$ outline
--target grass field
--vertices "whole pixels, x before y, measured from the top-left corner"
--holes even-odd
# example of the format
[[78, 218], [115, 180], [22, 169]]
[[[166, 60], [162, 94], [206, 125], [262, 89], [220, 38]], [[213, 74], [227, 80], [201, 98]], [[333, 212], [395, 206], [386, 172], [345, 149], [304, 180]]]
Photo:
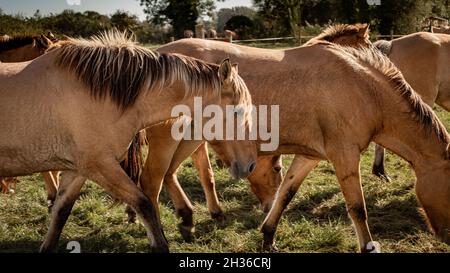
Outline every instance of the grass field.
[[[186, 161], [179, 173], [180, 182], [195, 206], [196, 238], [192, 243], [185, 243], [177, 229], [178, 220], [175, 215], [168, 195], [163, 190], [160, 205], [163, 226], [172, 252], [259, 252], [262, 238], [259, 228], [265, 215], [258, 207], [258, 201], [250, 191], [248, 181], [232, 179], [228, 174], [228, 170], [215, 167], [218, 195], [227, 218], [224, 225], [216, 224], [209, 216], [197, 174], [190, 161]], [[281, 252], [357, 252], [356, 237], [346, 213], [345, 204], [332, 167], [328, 162], [322, 162], [308, 177], [283, 215], [277, 233], [277, 244]], [[389, 184], [371, 175], [371, 164], [373, 157], [373, 145], [368, 150], [362, 157], [362, 169], [363, 185], [367, 203], [370, 227], [374, 239], [380, 242], [383, 252], [450, 252], [450, 246], [441, 243], [432, 236], [419, 212], [414, 190], [415, 177], [407, 163], [391, 153], [387, 155], [386, 168], [392, 179]], [[148, 252], [148, 243], [144, 228], [138, 224], [127, 224], [123, 205], [114, 205], [110, 197], [94, 183], [89, 182], [84, 187], [80, 198], [76, 204], [66, 225], [60, 243], [60, 252], [67, 252], [66, 243], [73, 240], [80, 241], [82, 252]], [[0, 195], [0, 252], [36, 252], [46, 232], [49, 219], [46, 206], [46, 196], [41, 176], [37, 174], [32, 176], [23, 177], [17, 187], [16, 193], [12, 195]], [[442, 121], [450, 130], [450, 115], [439, 108], [435, 108]], [[285, 168], [289, 163], [292, 157], [285, 157]]]

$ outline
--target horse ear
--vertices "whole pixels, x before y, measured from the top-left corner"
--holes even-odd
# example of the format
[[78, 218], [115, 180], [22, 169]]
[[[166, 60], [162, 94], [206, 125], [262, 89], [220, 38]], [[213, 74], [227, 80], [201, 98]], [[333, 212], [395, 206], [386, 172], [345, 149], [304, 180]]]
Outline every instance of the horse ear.
[[221, 62], [218, 73], [219, 75], [219, 77], [222, 83], [227, 83], [231, 80], [232, 72], [232, 66], [229, 60], [230, 59], [226, 59]]
[[235, 73], [238, 74], [239, 68], [238, 67], [238, 63], [234, 63], [233, 65], [232, 63], [232, 67]]
[[41, 35], [39, 39], [39, 43], [44, 47], [47, 48], [52, 44], [51, 40], [46, 37], [47, 36]]
[[366, 37], [369, 35], [370, 27], [369, 29], [369, 24], [364, 23], [361, 27], [358, 32], [358, 36], [361, 37], [365, 38]]
[[46, 36], [49, 40], [53, 42], [57, 42], [58, 40], [55, 36], [51, 31], [49, 31]]

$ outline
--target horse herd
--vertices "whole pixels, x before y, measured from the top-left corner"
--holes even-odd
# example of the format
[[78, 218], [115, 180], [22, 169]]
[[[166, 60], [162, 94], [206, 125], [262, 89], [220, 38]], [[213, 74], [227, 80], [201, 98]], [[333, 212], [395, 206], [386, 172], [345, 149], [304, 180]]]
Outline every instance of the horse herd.
[[[238, 125], [249, 131], [251, 120], [251, 105], [278, 105], [280, 110], [279, 129], [279, 146], [276, 151], [264, 152], [258, 149], [264, 140], [213, 140], [207, 142], [237, 178], [247, 177], [267, 216], [261, 228], [264, 250], [276, 250], [274, 237], [280, 217], [306, 177], [322, 159], [333, 164], [345, 200], [348, 213], [354, 224], [361, 252], [380, 252], [380, 247], [370, 233], [360, 174], [360, 156], [372, 141], [378, 144], [373, 173], [388, 180], [383, 164], [384, 146], [410, 163], [417, 177], [415, 191], [431, 231], [442, 241], [450, 244], [450, 136], [431, 108], [434, 102], [450, 111], [450, 35], [420, 32], [390, 41], [370, 42], [368, 26], [364, 24], [332, 26], [303, 46], [285, 50], [260, 49], [222, 42], [196, 39], [184, 39], [163, 45], [154, 52], [138, 45], [125, 33], [106, 32], [88, 39], [68, 39], [59, 41], [52, 35], [3, 39], [0, 43], [0, 91], [1, 95], [0, 174], [4, 178], [43, 172], [47, 187], [51, 219], [48, 232], [39, 251], [54, 251], [65, 223], [84, 183], [88, 179], [97, 183], [115, 198], [126, 203], [130, 222], [138, 215], [147, 231], [152, 251], [167, 252], [169, 248], [162, 229], [158, 208], [158, 199], [163, 184], [167, 187], [177, 213], [182, 219], [179, 228], [184, 239], [191, 239], [194, 226], [192, 205], [177, 180], [176, 170], [187, 157], [192, 156], [205, 192], [208, 208], [213, 218], [222, 221], [224, 216], [215, 190], [214, 174], [208, 157], [206, 140], [175, 140], [171, 135], [171, 126], [182, 118], [171, 118], [171, 108], [181, 103], [193, 108], [192, 96], [201, 96], [205, 105], [240, 105], [243, 123]], [[145, 138], [149, 146], [148, 154], [141, 174], [139, 170], [140, 146]], [[287, 173], [283, 177], [281, 158], [283, 154], [295, 154]], [[239, 69], [229, 61], [239, 62]]]

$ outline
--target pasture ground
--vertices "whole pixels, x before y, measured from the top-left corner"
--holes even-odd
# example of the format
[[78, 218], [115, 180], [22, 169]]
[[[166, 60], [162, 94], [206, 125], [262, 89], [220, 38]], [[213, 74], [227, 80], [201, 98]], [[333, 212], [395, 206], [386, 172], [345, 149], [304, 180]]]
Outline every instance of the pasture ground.
[[[174, 213], [172, 203], [163, 189], [160, 205], [163, 225], [172, 252], [259, 252], [262, 239], [259, 227], [266, 215], [258, 207], [258, 201], [251, 192], [247, 181], [231, 179], [226, 169], [220, 169], [214, 166], [219, 197], [227, 219], [223, 226], [210, 219], [197, 174], [189, 159], [179, 173], [179, 180], [195, 207], [196, 237], [192, 243], [184, 242], [177, 228], [178, 220]], [[356, 237], [346, 213], [344, 200], [332, 167], [328, 162], [322, 162], [308, 177], [283, 215], [277, 233], [277, 244], [281, 252], [357, 252]], [[419, 212], [414, 190], [414, 173], [405, 161], [389, 152], [386, 159], [387, 170], [393, 181], [389, 183], [381, 180], [371, 175], [371, 165], [373, 157], [373, 144], [362, 157], [361, 166], [364, 191], [368, 207], [369, 223], [374, 239], [380, 242], [383, 252], [450, 252], [450, 247], [436, 240], [427, 229], [425, 222]], [[144, 228], [139, 224], [126, 224], [125, 205], [113, 205], [113, 201], [102, 189], [92, 182], [88, 182], [84, 187], [80, 196], [65, 227], [60, 243], [60, 252], [67, 252], [66, 245], [68, 241], [76, 240], [80, 242], [82, 252], [148, 252], [148, 243]], [[47, 212], [44, 184], [40, 174], [21, 178], [14, 195], [0, 195], [0, 252], [36, 252], [46, 232], [49, 219]], [[450, 115], [438, 107], [434, 109], [450, 131]], [[284, 157], [285, 169], [292, 157]]]

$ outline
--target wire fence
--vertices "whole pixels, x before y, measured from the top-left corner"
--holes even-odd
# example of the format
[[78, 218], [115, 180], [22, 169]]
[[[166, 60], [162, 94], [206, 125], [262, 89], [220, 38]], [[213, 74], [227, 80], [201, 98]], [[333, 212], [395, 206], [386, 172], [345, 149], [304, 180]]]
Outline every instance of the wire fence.
[[[306, 42], [312, 38], [317, 37], [315, 36], [302, 36], [298, 38], [291, 36], [287, 37], [279, 37], [269, 38], [253, 39], [235, 40], [228, 38], [221, 38], [209, 39], [212, 40], [218, 40], [230, 42], [238, 44], [253, 43], [267, 42], [268, 43], [272, 42], [291, 41], [297, 41], [300, 45]], [[405, 36], [406, 35], [390, 34], [388, 35], [374, 35], [375, 40], [386, 39], [386, 40], [390, 40], [398, 38]]]

